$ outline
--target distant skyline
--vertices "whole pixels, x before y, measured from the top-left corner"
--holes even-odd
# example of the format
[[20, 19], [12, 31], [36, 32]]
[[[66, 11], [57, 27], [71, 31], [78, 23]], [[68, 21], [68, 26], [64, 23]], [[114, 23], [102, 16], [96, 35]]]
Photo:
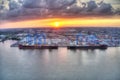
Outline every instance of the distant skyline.
[[[86, 27], [91, 26], [95, 27], [99, 26], [104, 27], [111, 27], [113, 26], [120, 27], [120, 0], [0, 0], [0, 28], [12, 28], [13, 25], [13, 28], [27, 27], [51, 27], [56, 25], [51, 25], [51, 23], [53, 24], [57, 22], [57, 24], [58, 22], [60, 27], [67, 26], [71, 26], [69, 27], [75, 26], [79, 27], [84, 26]], [[47, 22], [45, 21], [42, 24], [41, 21], [43, 21], [44, 20], [48, 20]], [[38, 19], [40, 21], [40, 24], [37, 23]], [[73, 19], [74, 17], [74, 21], [72, 22], [73, 21], [69, 21]], [[20, 25], [17, 27], [16, 24], [16, 23]], [[57, 21], [53, 21], [54, 18]], [[25, 24], [20, 24], [23, 23]], [[64, 24], [63, 22], [64, 20]]]

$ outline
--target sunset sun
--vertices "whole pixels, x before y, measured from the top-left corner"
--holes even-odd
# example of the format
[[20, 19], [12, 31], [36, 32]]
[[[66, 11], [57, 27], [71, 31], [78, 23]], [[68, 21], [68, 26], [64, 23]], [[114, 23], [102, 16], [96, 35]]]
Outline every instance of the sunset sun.
[[61, 26], [60, 22], [54, 22], [53, 25], [53, 27], [58, 28]]

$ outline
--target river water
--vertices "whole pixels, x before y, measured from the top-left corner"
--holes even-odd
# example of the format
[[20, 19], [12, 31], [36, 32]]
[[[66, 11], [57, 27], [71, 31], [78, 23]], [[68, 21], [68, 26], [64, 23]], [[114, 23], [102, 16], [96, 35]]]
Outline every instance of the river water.
[[120, 48], [109, 48], [106, 50], [68, 50], [65, 48], [60, 48], [57, 50], [20, 50], [17, 48], [11, 48], [10, 45], [14, 42], [12, 41], [7, 41], [4, 43], [0, 43], [0, 80], [120, 80]]

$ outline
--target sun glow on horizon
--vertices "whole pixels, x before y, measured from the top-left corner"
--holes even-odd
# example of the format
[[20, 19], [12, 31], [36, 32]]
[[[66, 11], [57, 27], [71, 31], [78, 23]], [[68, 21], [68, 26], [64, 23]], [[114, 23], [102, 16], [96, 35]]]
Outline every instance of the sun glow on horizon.
[[59, 28], [64, 27], [120, 27], [120, 20], [119, 18], [117, 19], [118, 18], [111, 19], [113, 18], [98, 19], [97, 18], [91, 19], [87, 19], [75, 18], [69, 19], [71, 18], [66, 19], [68, 18], [64, 19], [65, 18], [50, 18], [48, 19], [43, 19], [29, 20], [24, 21], [12, 22], [8, 22], [1, 24], [0, 23], [0, 28], [32, 28], [47, 27]]
[[52, 25], [54, 28], [60, 28], [62, 26], [60, 22], [56, 21], [57, 22], [53, 22]]

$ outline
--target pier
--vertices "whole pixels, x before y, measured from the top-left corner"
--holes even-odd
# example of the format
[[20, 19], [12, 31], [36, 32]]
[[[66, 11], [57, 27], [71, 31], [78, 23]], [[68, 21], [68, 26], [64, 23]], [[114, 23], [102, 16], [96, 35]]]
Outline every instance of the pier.
[[89, 35], [81, 33], [78, 33], [72, 36], [66, 36], [60, 35], [58, 36], [57, 34], [57, 37], [52, 37], [55, 35], [53, 34], [46, 35], [45, 33], [36, 33], [34, 34], [28, 33], [23, 39], [18, 42], [20, 43], [17, 43], [19, 48], [22, 49], [58, 49], [60, 47], [65, 47], [69, 49], [107, 49], [108, 46], [106, 42], [105, 41], [101, 41], [94, 35]]

